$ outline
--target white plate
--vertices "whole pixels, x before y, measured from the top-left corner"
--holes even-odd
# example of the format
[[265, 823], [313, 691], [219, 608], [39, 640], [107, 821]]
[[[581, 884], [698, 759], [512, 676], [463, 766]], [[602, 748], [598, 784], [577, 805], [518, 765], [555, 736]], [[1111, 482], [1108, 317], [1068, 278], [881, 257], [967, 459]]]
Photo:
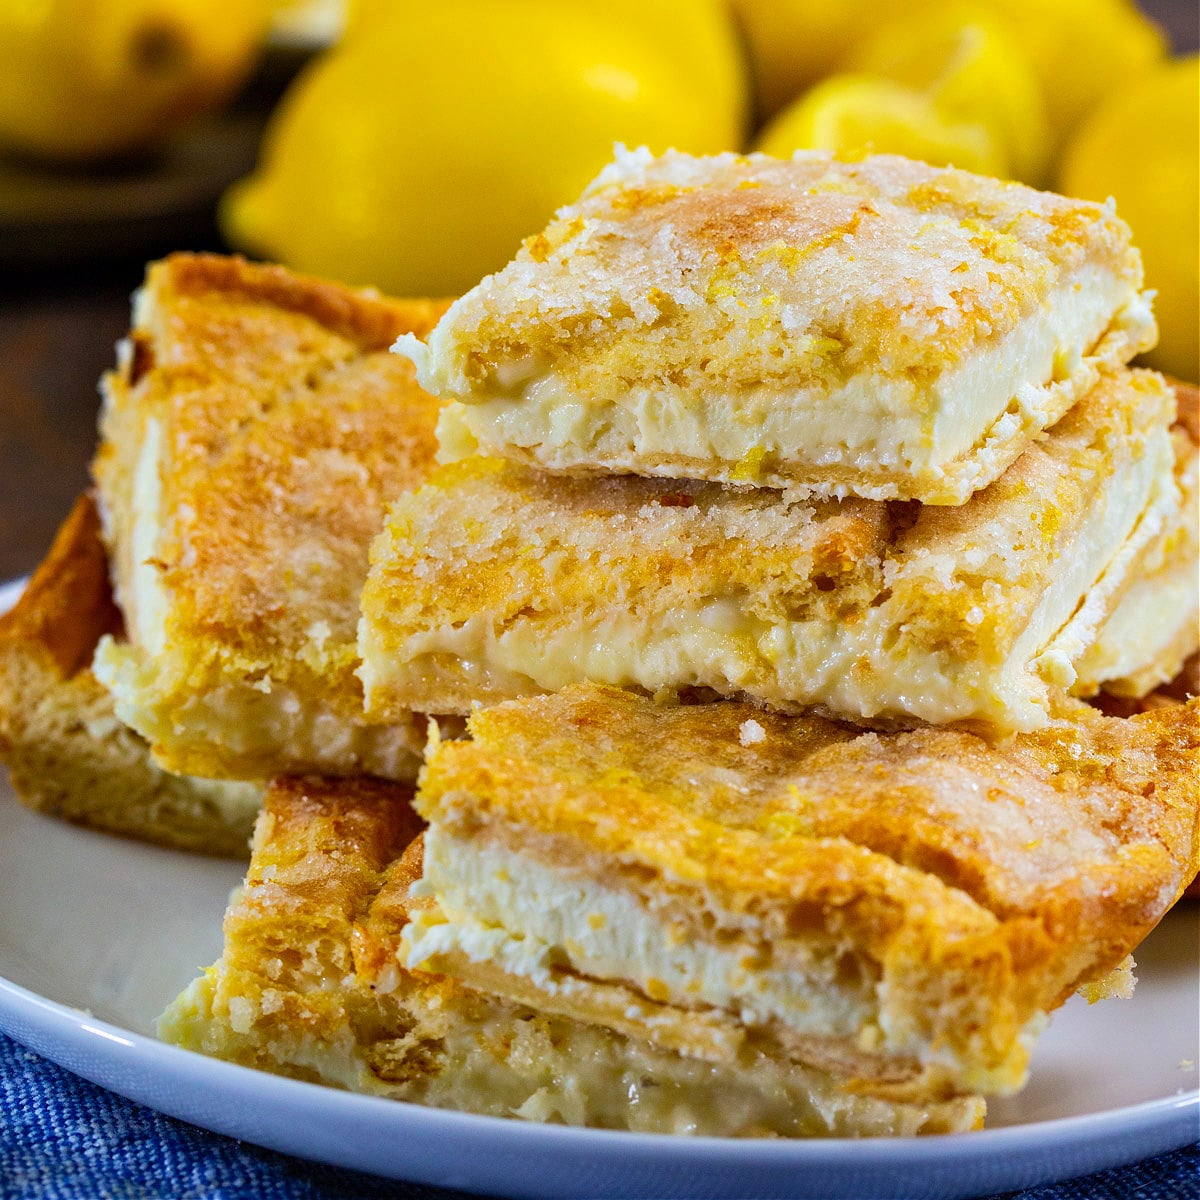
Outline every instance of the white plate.
[[117, 1092], [201, 1126], [302, 1157], [452, 1188], [521, 1196], [964, 1197], [1052, 1181], [1148, 1156], [1191, 1142], [1200, 1132], [1197, 936], [1197, 905], [1174, 912], [1141, 949], [1135, 997], [1089, 1006], [1075, 998], [1059, 1013], [1038, 1046], [1029, 1087], [1015, 1099], [993, 1103], [989, 1129], [981, 1133], [914, 1140], [770, 1142], [675, 1139], [548, 1127], [450, 1113], [343, 1093], [219, 1063], [158, 1043], [152, 1036], [154, 1017], [220, 950], [219, 918], [229, 890], [240, 879], [238, 864], [188, 856], [77, 829], [22, 809], [0, 778], [0, 1029], [69, 1069]]
[[[1200, 936], [1200, 905], [1185, 905], [1170, 915], [1138, 952], [1139, 980], [1133, 999], [1089, 1005], [1075, 997], [1055, 1017], [1035, 1052], [1029, 1086], [1017, 1097], [991, 1103], [987, 1131], [921, 1139], [754, 1141], [672, 1138], [529, 1125], [362, 1097], [263, 1074], [165, 1046], [152, 1036], [156, 1015], [221, 950], [220, 913], [242, 873], [238, 864], [186, 855], [98, 834], [31, 813], [19, 805], [0, 771], [0, 1030], [86, 1079], [197, 1125], [294, 1155], [391, 1177], [497, 1195], [541, 1197], [787, 1197], [949, 1200], [1052, 1182], [1165, 1152], [1200, 1137]], [[0, 587], [0, 613], [19, 595], [20, 582]]]

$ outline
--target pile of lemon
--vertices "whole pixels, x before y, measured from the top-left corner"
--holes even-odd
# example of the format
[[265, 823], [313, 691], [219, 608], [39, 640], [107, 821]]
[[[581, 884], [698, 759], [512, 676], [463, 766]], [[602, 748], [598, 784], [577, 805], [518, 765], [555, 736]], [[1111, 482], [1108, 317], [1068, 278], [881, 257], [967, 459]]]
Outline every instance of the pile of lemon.
[[753, 147], [781, 156], [800, 148], [896, 152], [1102, 200], [1113, 194], [1142, 246], [1163, 329], [1156, 364], [1185, 377], [1197, 377], [1197, 144], [1197, 59], [1171, 63], [1162, 34], [1129, 0], [940, 0], [917, 5], [851, 0], [443, 0], [437, 5], [351, 0], [344, 36], [295, 85], [272, 124], [258, 171], [226, 197], [225, 227], [235, 243], [303, 269], [408, 293], [457, 293], [504, 263], [524, 237], [575, 196], [609, 157], [614, 141], [703, 152]]
[[[1142, 247], [1163, 330], [1155, 364], [1184, 377], [1198, 377], [1198, 58], [1170, 60], [1161, 31], [1126, 0], [803, 0], [324, 0], [346, 6], [343, 35], [299, 76], [272, 120], [257, 171], [227, 196], [222, 215], [228, 238], [240, 247], [312, 272], [408, 294], [458, 293], [507, 261], [520, 240], [576, 195], [609, 157], [614, 142], [699, 153], [754, 148], [781, 155], [812, 146], [842, 153], [895, 152], [1102, 200], [1112, 194]], [[116, 145], [136, 117], [186, 110], [198, 95], [226, 88], [267, 0], [228, 6], [205, 0], [0, 0], [0, 141], [85, 155], [89, 142]], [[103, 11], [108, 28], [124, 13], [121, 36], [83, 36], [91, 14]]]

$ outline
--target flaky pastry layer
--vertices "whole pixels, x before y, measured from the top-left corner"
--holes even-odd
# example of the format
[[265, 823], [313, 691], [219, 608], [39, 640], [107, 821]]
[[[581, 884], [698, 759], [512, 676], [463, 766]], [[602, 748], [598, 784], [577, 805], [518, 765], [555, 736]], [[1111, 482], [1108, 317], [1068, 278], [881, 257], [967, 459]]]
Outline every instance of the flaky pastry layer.
[[112, 600], [96, 511], [90, 496], [82, 496], [64, 522], [52, 546], [12, 610], [0, 617], [0, 759], [7, 767], [15, 793], [29, 808], [87, 826], [184, 850], [245, 857], [252, 825], [261, 801], [261, 788], [251, 783], [195, 779], [166, 773], [151, 760], [146, 742], [115, 717], [112, 698], [93, 676], [89, 666], [99, 637], [121, 634], [121, 617]]
[[172, 771], [258, 779], [283, 770], [365, 771], [405, 780], [417, 770], [424, 720], [396, 711], [385, 728], [363, 719], [354, 632], [370, 540], [380, 527], [385, 503], [423, 479], [432, 462], [438, 403], [418, 388], [411, 368], [385, 350], [402, 331], [427, 332], [445, 306], [433, 301], [397, 301], [234, 259], [178, 254], [149, 268], [118, 368], [104, 380], [102, 439], [95, 466], [116, 597], [125, 618], [127, 641], [105, 640], [97, 658], [97, 672], [116, 698], [118, 715], [151, 742], [157, 760]]
[[400, 937], [409, 920], [409, 887], [421, 872], [420, 841], [406, 791], [396, 785], [310, 779], [277, 781], [267, 793], [246, 881], [225, 916], [225, 946], [221, 959], [174, 1002], [159, 1024], [164, 1039], [246, 1065], [375, 1095], [534, 1121], [664, 1133], [740, 1136], [862, 1136], [949, 1132], [979, 1127], [985, 1107], [977, 1097], [921, 1104], [902, 1104], [853, 1093], [827, 1074], [760, 1053], [747, 1053], [736, 1063], [715, 1064], [663, 1050], [648, 1042], [472, 991], [444, 978], [406, 973], [396, 960]]

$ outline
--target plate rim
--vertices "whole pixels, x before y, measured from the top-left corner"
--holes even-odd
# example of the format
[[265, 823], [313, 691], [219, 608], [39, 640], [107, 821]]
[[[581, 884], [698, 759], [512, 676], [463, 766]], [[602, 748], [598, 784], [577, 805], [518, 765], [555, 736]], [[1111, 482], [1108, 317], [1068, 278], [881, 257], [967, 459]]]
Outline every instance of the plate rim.
[[[941, 1175], [971, 1166], [973, 1179], [987, 1172], [987, 1191], [1002, 1191], [1065, 1179], [1131, 1161], [1127, 1148], [1136, 1143], [1139, 1159], [1191, 1144], [1200, 1132], [1200, 1087], [1118, 1108], [960, 1134], [854, 1139], [748, 1139], [689, 1137], [533, 1124], [357, 1094], [260, 1071], [179, 1048], [50, 999], [0, 975], [0, 1031], [71, 1072], [172, 1117], [288, 1154], [388, 1177], [448, 1187], [427, 1155], [405, 1153], [406, 1144], [421, 1142], [421, 1133], [465, 1136], [494, 1148], [552, 1160], [619, 1151], [638, 1171], [687, 1163], [695, 1168], [751, 1170], [778, 1183], [782, 1170], [797, 1172], [796, 1183], [807, 1183], [810, 1171], [846, 1168], [852, 1162], [858, 1176], [921, 1167]], [[315, 1106], [335, 1123], [350, 1122], [365, 1130], [380, 1124], [411, 1135], [395, 1142], [396, 1152], [366, 1162], [348, 1146], [341, 1156], [315, 1147], [308, 1155], [277, 1133], [270, 1118], [248, 1133], [232, 1104], [230, 1121], [204, 1120], [188, 1102], [189, 1089], [203, 1081], [207, 1099], [250, 1095], [274, 1100], [277, 1119]], [[533, 1178], [502, 1194], [553, 1195]], [[912, 1195], [969, 1196], [977, 1193], [952, 1186], [940, 1190], [904, 1192]], [[855, 1191], [828, 1190], [833, 1181], [825, 1178], [822, 1196], [855, 1195]], [[481, 1186], [481, 1179], [471, 1177], [448, 1186]], [[658, 1194], [638, 1184], [629, 1194]], [[1060, 1170], [1043, 1153], [1051, 1147]], [[1087, 1165], [1075, 1170], [1083, 1154]]]

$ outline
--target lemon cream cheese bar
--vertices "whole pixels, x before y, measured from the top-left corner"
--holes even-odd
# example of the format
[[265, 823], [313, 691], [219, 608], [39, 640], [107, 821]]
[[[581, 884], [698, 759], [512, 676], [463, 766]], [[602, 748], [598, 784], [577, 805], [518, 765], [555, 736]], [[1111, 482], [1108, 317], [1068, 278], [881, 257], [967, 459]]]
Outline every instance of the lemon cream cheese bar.
[[467, 713], [472, 706], [588, 681], [647, 689], [705, 687], [788, 711], [813, 706], [860, 721], [974, 721], [1006, 729], [1028, 729], [1045, 722], [1050, 694], [1074, 683], [1073, 668], [1121, 597], [1142, 551], [1158, 539], [1179, 507], [1169, 432], [1172, 395], [1159, 375], [1124, 370], [1106, 377], [1044, 438], [1031, 445], [998, 481], [954, 508], [857, 500], [802, 501], [773, 491], [631, 477], [561, 479], [491, 458], [450, 464], [393, 507], [376, 546], [364, 594], [360, 644], [367, 710], [376, 721], [395, 718], [410, 704], [435, 712]]
[[262, 787], [247, 781], [197, 779], [170, 774], [152, 762], [145, 741], [115, 718], [112, 698], [89, 669], [96, 644], [102, 635], [119, 633], [122, 622], [111, 595], [97, 514], [90, 496], [80, 497], [12, 610], [0, 616], [0, 760], [7, 768], [14, 791], [29, 808], [84, 825], [185, 850], [245, 857], [252, 826], [262, 798]]
[[1121, 720], [1068, 700], [1051, 727], [995, 746], [966, 731], [930, 728], [882, 735], [814, 717], [783, 717], [730, 701], [669, 707], [626, 692], [587, 685], [479, 711], [470, 721], [472, 740], [431, 745], [415, 807], [428, 821], [419, 894], [427, 904], [404, 929], [402, 963], [551, 1014], [595, 1024], [693, 1058], [724, 1065], [756, 1053], [830, 1070], [864, 1094], [909, 1100], [968, 1093], [1011, 1093], [1025, 1080], [1030, 1049], [1049, 1012], [1082, 986], [1113, 986], [1112, 974], [1176, 899], [1196, 868], [1200, 712], [1195, 701]]
[[253, 1067], [371, 1095], [532, 1121], [662, 1133], [737, 1136], [855, 1136], [942, 1133], [976, 1128], [983, 1120], [984, 1102], [975, 1096], [909, 1103], [858, 1094], [828, 1072], [750, 1048], [722, 1061], [693, 1057], [597, 1023], [560, 1016], [464, 986], [450, 978], [406, 971], [397, 957], [415, 902], [409, 891], [422, 872], [421, 838], [403, 785], [311, 778], [278, 780], [267, 791], [248, 874], [225, 916], [222, 957], [175, 1001], [160, 1020], [159, 1034], [171, 1043]]
[[760, 155], [696, 158], [673, 152], [658, 159], [641, 150], [623, 153], [544, 232], [527, 240], [514, 261], [456, 302], [425, 341], [417, 331], [397, 341], [428, 391], [455, 400], [442, 417], [440, 437], [445, 458], [495, 454], [557, 473], [618, 472], [797, 488], [804, 493], [957, 504], [999, 476], [1039, 431], [1053, 424], [1096, 382], [1098, 370], [1122, 364], [1154, 342], [1155, 328], [1127, 227], [1106, 207], [890, 156], [847, 162], [806, 150], [783, 162]]
[[399, 332], [429, 330], [444, 306], [425, 301], [399, 302], [234, 259], [179, 255], [151, 267], [135, 303], [134, 326], [117, 370], [105, 378], [101, 444], [94, 467], [117, 601], [124, 615], [125, 637], [101, 642], [94, 670], [115, 697], [117, 714], [150, 742], [157, 760], [173, 772], [260, 779], [282, 770], [362, 771], [410, 779], [418, 766], [425, 722], [395, 709], [386, 726], [364, 720], [354, 632], [370, 542], [382, 523], [385, 503], [424, 477], [433, 461], [438, 403], [418, 388], [410, 366], [386, 350]]

